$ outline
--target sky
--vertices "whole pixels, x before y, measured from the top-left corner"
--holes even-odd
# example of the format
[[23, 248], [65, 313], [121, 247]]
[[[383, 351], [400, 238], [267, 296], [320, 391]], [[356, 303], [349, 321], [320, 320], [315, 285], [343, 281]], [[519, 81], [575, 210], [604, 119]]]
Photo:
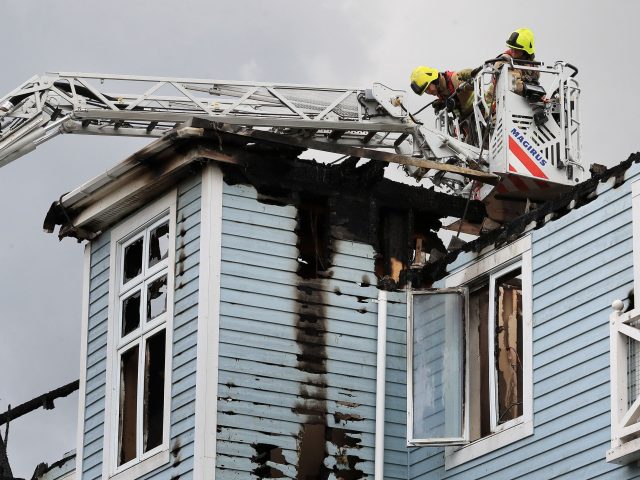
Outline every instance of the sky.
[[[640, 2], [629, 0], [602, 2], [579, 0], [539, 0], [533, 4], [460, 0], [456, 2], [352, 0], [331, 1], [284, 0], [182, 1], [0, 0], [2, 31], [0, 98], [36, 73], [61, 71], [90, 72], [283, 82], [368, 88], [374, 81], [407, 91], [411, 69], [422, 64], [446, 70], [474, 67], [504, 51], [504, 41], [515, 28], [530, 27], [536, 36], [537, 59], [547, 63], [562, 59], [579, 67], [584, 162], [615, 165], [640, 149], [635, 118], [640, 102], [635, 80], [640, 78], [640, 64], [634, 61]], [[83, 246], [68, 238], [59, 243], [56, 236], [42, 232], [42, 221], [52, 201], [131, 154], [147, 142], [135, 139], [67, 135], [56, 138], [0, 170], [0, 412], [80, 377], [79, 368]], [[56, 401], [56, 410], [35, 412], [11, 423], [9, 435], [9, 456], [16, 477], [30, 478], [38, 462], [53, 463], [75, 447], [78, 394]], [[409, 92], [406, 103], [414, 110], [427, 102]]]

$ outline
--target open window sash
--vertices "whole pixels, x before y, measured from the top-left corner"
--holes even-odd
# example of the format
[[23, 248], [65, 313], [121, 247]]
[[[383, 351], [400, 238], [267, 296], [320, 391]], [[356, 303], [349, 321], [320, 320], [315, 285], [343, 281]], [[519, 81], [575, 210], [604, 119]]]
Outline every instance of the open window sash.
[[465, 346], [465, 333], [468, 327], [469, 309], [468, 304], [469, 292], [467, 287], [436, 289], [408, 292], [408, 369], [408, 445], [461, 445], [469, 442], [469, 419], [466, 407], [468, 403], [467, 374], [467, 350]]

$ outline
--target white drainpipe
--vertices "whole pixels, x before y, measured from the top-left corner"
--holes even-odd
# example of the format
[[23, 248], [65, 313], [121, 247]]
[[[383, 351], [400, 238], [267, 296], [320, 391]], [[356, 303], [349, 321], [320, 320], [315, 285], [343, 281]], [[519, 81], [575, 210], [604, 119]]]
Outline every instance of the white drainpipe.
[[384, 451], [385, 429], [385, 393], [386, 371], [386, 351], [387, 329], [387, 292], [384, 290], [379, 290], [378, 297], [378, 316], [377, 345], [377, 362], [376, 385], [376, 403], [375, 438], [375, 480], [384, 480]]

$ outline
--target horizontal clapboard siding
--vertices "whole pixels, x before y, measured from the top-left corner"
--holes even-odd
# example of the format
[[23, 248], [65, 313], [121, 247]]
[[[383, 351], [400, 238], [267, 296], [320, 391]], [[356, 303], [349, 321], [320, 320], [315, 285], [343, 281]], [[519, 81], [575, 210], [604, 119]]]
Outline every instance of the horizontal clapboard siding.
[[[195, 358], [196, 354], [198, 279], [200, 231], [201, 185], [200, 176], [195, 176], [179, 184], [177, 204], [175, 290], [174, 295], [173, 345], [170, 426], [170, 463], [148, 474], [143, 478], [154, 479], [167, 479], [191, 475], [193, 467], [193, 438], [195, 407]], [[83, 480], [94, 480], [102, 477], [103, 461], [107, 341], [110, 249], [110, 234], [108, 230], [92, 242], [91, 255], [87, 362], [83, 459]]]
[[82, 478], [88, 480], [93, 480], [101, 477], [102, 473], [103, 446], [104, 440], [104, 413], [105, 405], [107, 326], [108, 316], [110, 261], [110, 232], [105, 232], [91, 242], [88, 330], [87, 343], [86, 378], [85, 398]]
[[[325, 468], [340, 470], [346, 456], [357, 458], [354, 467], [372, 479], [374, 458], [377, 312], [375, 281], [373, 251], [369, 245], [332, 240], [332, 266], [324, 279], [303, 280], [297, 274], [298, 266], [297, 208], [290, 206], [276, 206], [258, 202], [254, 188], [225, 185], [223, 198], [221, 296], [217, 463], [216, 478], [258, 478], [266, 474], [258, 450], [266, 444], [280, 449], [283, 459], [269, 466], [288, 476], [296, 479], [304, 425], [318, 423], [327, 428]], [[390, 438], [404, 438], [405, 393], [395, 391], [404, 388], [404, 326], [390, 328], [388, 347], [390, 360], [387, 372], [387, 397], [391, 406], [387, 413], [387, 428]], [[390, 462], [388, 478], [406, 478], [406, 452], [391, 440], [386, 452]], [[307, 349], [327, 357], [321, 371], [309, 371], [300, 365]], [[355, 443], [347, 446], [331, 438], [339, 432]], [[311, 329], [300, 319], [305, 315], [319, 315]]]
[[[605, 453], [610, 445], [609, 324], [612, 299], [626, 299], [633, 285], [631, 183], [638, 178], [638, 167], [634, 165], [627, 175], [626, 183], [614, 190], [611, 183], [599, 185], [599, 196], [590, 203], [534, 231], [532, 239], [533, 285], [533, 327], [534, 435], [445, 472], [443, 449], [423, 448], [411, 450], [410, 457], [412, 479], [450, 478], [461, 479], [549, 479], [553, 478], [574, 479], [600, 478], [613, 479], [640, 478], [640, 470], [636, 465], [622, 466], [605, 463]], [[464, 256], [460, 263], [469, 263], [469, 257]]]

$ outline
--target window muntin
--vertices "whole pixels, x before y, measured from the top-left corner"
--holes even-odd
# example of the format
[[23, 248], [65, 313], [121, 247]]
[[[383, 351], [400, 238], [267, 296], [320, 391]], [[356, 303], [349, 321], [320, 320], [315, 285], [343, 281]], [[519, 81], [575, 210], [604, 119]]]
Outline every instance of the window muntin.
[[115, 468], [116, 472], [153, 455], [165, 446], [168, 434], [168, 427], [165, 413], [169, 403], [165, 397], [167, 392], [168, 355], [167, 324], [171, 299], [170, 279], [172, 274], [169, 263], [170, 233], [169, 216], [165, 213], [159, 220], [149, 223], [119, 243], [118, 252], [120, 258], [118, 276], [118, 339], [116, 343], [118, 400], [117, 409], [117, 437], [115, 449]]
[[445, 289], [434, 291], [409, 292], [409, 335], [411, 339], [409, 351], [409, 365], [411, 381], [409, 385], [409, 442], [414, 443], [427, 443], [435, 445], [457, 444], [466, 440], [466, 432], [464, 412], [465, 396], [465, 377], [464, 373], [465, 355], [464, 342], [465, 320], [467, 313], [468, 293], [466, 289]]

